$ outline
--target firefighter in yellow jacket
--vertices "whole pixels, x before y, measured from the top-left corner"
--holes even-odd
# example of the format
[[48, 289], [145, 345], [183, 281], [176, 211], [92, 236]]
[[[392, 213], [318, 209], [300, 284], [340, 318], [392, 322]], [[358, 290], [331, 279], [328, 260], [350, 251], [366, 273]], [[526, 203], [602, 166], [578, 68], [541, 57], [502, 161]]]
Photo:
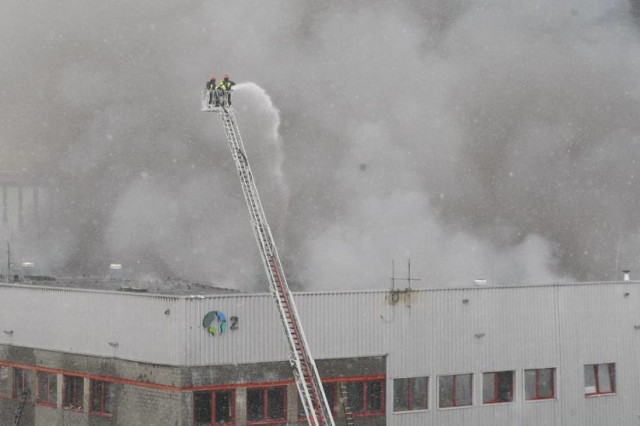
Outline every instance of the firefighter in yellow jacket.
[[218, 83], [218, 89], [223, 91], [226, 94], [229, 107], [231, 104], [231, 91], [232, 87], [236, 84], [233, 81], [229, 80], [229, 74], [225, 72], [223, 79], [223, 80]]

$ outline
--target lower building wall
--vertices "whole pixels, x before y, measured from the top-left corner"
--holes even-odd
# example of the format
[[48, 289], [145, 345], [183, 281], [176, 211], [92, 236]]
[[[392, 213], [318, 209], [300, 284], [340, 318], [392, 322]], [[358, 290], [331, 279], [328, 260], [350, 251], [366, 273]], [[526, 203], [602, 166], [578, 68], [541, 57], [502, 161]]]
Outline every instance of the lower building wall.
[[[265, 401], [265, 424], [305, 424], [299, 402], [297, 388], [288, 362], [225, 366], [189, 367], [173, 367], [139, 363], [111, 358], [94, 357], [0, 345], [0, 400], [0, 425], [13, 424], [15, 411], [20, 404], [19, 394], [28, 388], [29, 396], [23, 407], [20, 424], [49, 426], [64, 425], [149, 425], [189, 426], [205, 424], [196, 420], [195, 394], [199, 395], [201, 407], [203, 397], [215, 402], [216, 392], [225, 392], [233, 396], [232, 402], [233, 420], [236, 425], [251, 424], [248, 419], [252, 394], [255, 402], [256, 393], [264, 392], [265, 400], [273, 389], [282, 399], [282, 421], [269, 421], [266, 413], [268, 405]], [[378, 387], [384, 389], [386, 362], [385, 357], [317, 361], [319, 372], [335, 392], [332, 405], [338, 419], [344, 418], [344, 407], [338, 393], [339, 383], [368, 383], [374, 381], [383, 384]], [[385, 425], [385, 413], [381, 412], [355, 418], [355, 425]]]

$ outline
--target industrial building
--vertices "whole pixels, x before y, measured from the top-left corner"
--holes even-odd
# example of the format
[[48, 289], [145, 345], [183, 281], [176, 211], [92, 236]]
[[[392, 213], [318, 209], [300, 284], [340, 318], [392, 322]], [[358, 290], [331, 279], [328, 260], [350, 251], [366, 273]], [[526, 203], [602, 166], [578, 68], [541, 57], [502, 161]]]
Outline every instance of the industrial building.
[[[479, 286], [454, 289], [416, 289], [294, 293], [299, 314], [337, 424], [378, 425], [637, 425], [640, 420], [640, 281], [622, 281], [506, 287]], [[305, 424], [288, 358], [287, 344], [270, 294], [248, 294], [201, 287], [159, 286], [150, 290], [109, 280], [93, 280], [93, 287], [58, 281], [0, 284], [0, 424], [11, 424], [19, 411], [22, 425], [136, 425]]]

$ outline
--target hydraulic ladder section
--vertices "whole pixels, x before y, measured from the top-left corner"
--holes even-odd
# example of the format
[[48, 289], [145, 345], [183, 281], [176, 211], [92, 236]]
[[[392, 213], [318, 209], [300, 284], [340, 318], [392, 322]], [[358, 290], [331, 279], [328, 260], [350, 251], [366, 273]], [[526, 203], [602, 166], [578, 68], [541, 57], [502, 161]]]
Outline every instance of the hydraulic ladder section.
[[292, 295], [287, 284], [282, 266], [258, 193], [234, 114], [227, 95], [220, 97], [220, 107], [211, 105], [209, 92], [204, 90], [202, 100], [202, 111], [219, 112], [238, 173], [244, 195], [250, 214], [251, 222], [268, 278], [270, 291], [279, 313], [289, 347], [289, 357], [297, 387], [309, 424], [314, 426], [335, 425], [329, 405], [320, 380], [316, 365], [311, 355], [302, 327]]

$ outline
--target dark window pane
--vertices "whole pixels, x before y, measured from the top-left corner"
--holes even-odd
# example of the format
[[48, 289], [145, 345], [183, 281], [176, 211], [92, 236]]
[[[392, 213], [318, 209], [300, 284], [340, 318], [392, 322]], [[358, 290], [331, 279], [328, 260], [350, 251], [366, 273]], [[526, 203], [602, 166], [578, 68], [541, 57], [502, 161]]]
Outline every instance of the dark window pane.
[[455, 406], [468, 406], [472, 405], [472, 374], [464, 374], [455, 376], [455, 383], [456, 387], [455, 392]]
[[38, 372], [37, 374], [38, 396], [38, 401], [43, 402], [48, 402], [49, 396], [49, 392], [48, 373]]
[[495, 402], [495, 379], [496, 373], [484, 373], [483, 376], [483, 403], [490, 403]]
[[219, 391], [215, 393], [215, 420], [216, 424], [227, 424], [232, 422], [233, 416], [232, 410], [233, 396], [233, 391]]
[[21, 398], [24, 392], [27, 397], [31, 396], [30, 395], [29, 382], [29, 370], [14, 368], [14, 384], [13, 393], [15, 398]]
[[104, 412], [107, 413], [112, 414], [115, 403], [115, 398], [116, 384], [112, 382], [105, 382], [104, 387], [105, 400], [104, 403]]
[[65, 405], [67, 408], [82, 409], [83, 407], [83, 378], [74, 376], [65, 376]]
[[285, 419], [285, 399], [286, 387], [278, 387], [276, 388], [268, 388], [268, 419]]
[[250, 421], [262, 420], [264, 417], [264, 389], [247, 389], [247, 419]]
[[595, 370], [594, 365], [585, 365], [584, 368], [585, 394], [592, 394], [596, 393], [597, 389], [596, 390]]
[[194, 392], [193, 396], [194, 400], [194, 418], [197, 425], [205, 424], [210, 425], [211, 421], [211, 392]]
[[394, 379], [394, 411], [405, 411], [409, 410], [409, 402], [408, 398], [409, 392], [409, 379], [404, 378], [402, 379]]
[[536, 370], [525, 370], [525, 399], [528, 400], [537, 399], [536, 390]]
[[330, 407], [334, 412], [337, 411], [335, 406], [336, 402], [337, 404], [335, 394], [336, 396], [336, 383], [325, 383], [327, 384], [323, 384], [323, 389], [329, 405]]
[[37, 382], [38, 393], [37, 398], [38, 402], [42, 402], [51, 404], [55, 405], [57, 402], [57, 390], [56, 386], [57, 382], [57, 375], [53, 373], [37, 372], [36, 378]]
[[367, 383], [367, 411], [372, 412], [377, 412], [382, 411], [382, 403], [383, 381], [372, 381]]
[[513, 372], [509, 371], [505, 372], [501, 372], [497, 373], [497, 380], [498, 384], [497, 395], [497, 401], [502, 402], [508, 402], [512, 401], [513, 397]]
[[420, 377], [411, 379], [412, 385], [412, 401], [411, 399], [412, 406], [412, 410], [423, 410], [428, 408], [428, 377]]
[[348, 403], [353, 413], [359, 413], [364, 411], [364, 382], [347, 382], [347, 387]]
[[99, 381], [92, 381], [91, 384], [92, 388], [91, 392], [92, 396], [91, 403], [91, 411], [96, 412], [102, 412], [103, 388], [103, 382]]
[[53, 404], [57, 404], [57, 375], [52, 373], [48, 373], [49, 378], [49, 382], [48, 380], [49, 388], [49, 402]]
[[539, 398], [554, 398], [554, 386], [553, 369], [543, 369], [539, 371]]
[[613, 375], [609, 371], [613, 372], [613, 364], [598, 364], [597, 366], [599, 383], [599, 387], [598, 392], [601, 393], [609, 393], [613, 392], [612, 379], [611, 381]]
[[9, 372], [9, 368], [5, 366], [0, 366], [0, 393], [7, 394], [9, 390], [8, 378]]
[[512, 401], [513, 389], [513, 372], [510, 371], [503, 372], [487, 373], [483, 374], [483, 403], [493, 403], [508, 402]]
[[438, 381], [439, 383], [439, 407], [444, 408], [450, 407], [454, 406], [453, 394], [453, 390], [454, 376], [441, 376]]

